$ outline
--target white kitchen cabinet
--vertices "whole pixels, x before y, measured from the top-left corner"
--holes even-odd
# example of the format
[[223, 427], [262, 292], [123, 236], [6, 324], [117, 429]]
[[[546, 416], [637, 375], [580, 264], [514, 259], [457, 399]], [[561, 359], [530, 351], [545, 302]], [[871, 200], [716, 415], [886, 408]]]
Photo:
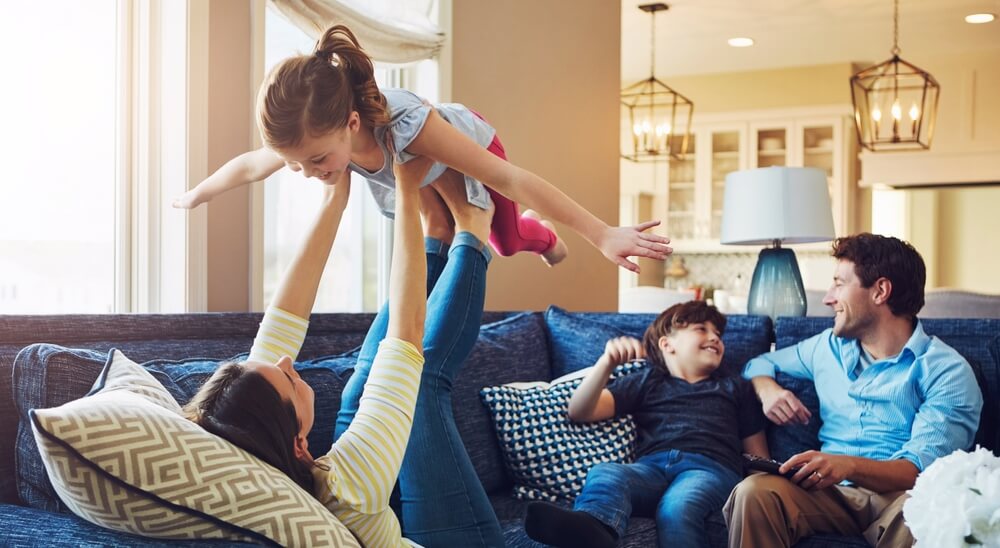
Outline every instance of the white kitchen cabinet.
[[823, 109], [795, 109], [706, 115], [699, 117], [696, 113], [692, 128], [693, 146], [684, 159], [667, 161], [666, 208], [658, 211], [665, 216], [666, 233], [672, 240], [673, 247], [680, 252], [745, 252], [749, 248], [742, 246], [723, 246], [719, 241], [726, 173], [743, 169], [773, 166], [816, 167], [827, 172], [836, 235], [845, 235], [853, 231], [852, 220], [853, 197], [856, 184], [856, 143], [849, 107], [831, 107]]

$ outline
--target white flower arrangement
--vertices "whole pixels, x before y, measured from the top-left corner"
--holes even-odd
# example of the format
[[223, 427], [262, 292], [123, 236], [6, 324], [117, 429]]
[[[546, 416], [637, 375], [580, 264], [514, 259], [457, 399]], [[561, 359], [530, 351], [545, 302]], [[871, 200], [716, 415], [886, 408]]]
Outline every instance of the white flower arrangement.
[[985, 448], [979, 447], [974, 452], [956, 451], [950, 455], [938, 459], [919, 475], [903, 507], [904, 518], [918, 546], [933, 548], [971, 547], [1000, 548], [1000, 458]]

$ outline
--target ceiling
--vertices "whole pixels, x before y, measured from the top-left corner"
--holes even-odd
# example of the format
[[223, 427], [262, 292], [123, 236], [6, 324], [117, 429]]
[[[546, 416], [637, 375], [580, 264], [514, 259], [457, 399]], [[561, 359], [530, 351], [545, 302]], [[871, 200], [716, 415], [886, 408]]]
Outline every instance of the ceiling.
[[[893, 9], [892, 0], [664, 0], [671, 8], [656, 14], [656, 75], [661, 76], [732, 72], [848, 62], [873, 64], [891, 57]], [[1000, 55], [1000, 19], [988, 24], [970, 25], [963, 18], [970, 13], [991, 12], [1000, 17], [1000, 0], [900, 0], [899, 42], [902, 57], [918, 66], [923, 56], [995, 49]], [[648, 77], [650, 68], [650, 15], [637, 8], [651, 0], [622, 0], [622, 80], [627, 83]], [[727, 45], [727, 38], [746, 35], [756, 41], [752, 48], [734, 48]]]

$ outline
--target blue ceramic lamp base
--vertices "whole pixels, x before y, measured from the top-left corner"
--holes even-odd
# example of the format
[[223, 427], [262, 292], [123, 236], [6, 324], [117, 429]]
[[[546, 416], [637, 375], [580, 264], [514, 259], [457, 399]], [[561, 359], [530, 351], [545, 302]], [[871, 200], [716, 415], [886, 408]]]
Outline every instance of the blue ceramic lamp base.
[[800, 272], [794, 252], [790, 249], [777, 247], [761, 249], [753, 275], [748, 297], [748, 313], [752, 315], [764, 315], [776, 319], [780, 316], [805, 316], [807, 308], [806, 295]]

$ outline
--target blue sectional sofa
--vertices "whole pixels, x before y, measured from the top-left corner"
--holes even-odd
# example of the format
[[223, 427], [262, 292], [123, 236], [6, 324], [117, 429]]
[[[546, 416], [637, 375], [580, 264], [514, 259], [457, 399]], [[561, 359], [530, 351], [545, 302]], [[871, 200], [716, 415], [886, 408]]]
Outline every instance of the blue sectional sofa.
[[[104, 530], [69, 514], [51, 490], [27, 422], [28, 409], [56, 406], [86, 394], [104, 364], [108, 349], [117, 348], [144, 365], [183, 403], [219, 362], [248, 350], [260, 319], [259, 314], [230, 313], [220, 314], [139, 315], [0, 316], [0, 546], [59, 546], [233, 544], [221, 542], [156, 541]], [[524, 535], [522, 522], [526, 503], [512, 498], [512, 481], [506, 470], [492, 424], [478, 394], [481, 387], [517, 381], [548, 380], [590, 364], [599, 355], [607, 338], [623, 334], [640, 335], [653, 316], [648, 314], [569, 313], [554, 307], [544, 313], [487, 312], [478, 342], [455, 388], [453, 401], [462, 437], [502, 522], [509, 547], [538, 547]], [[353, 368], [353, 351], [358, 347], [373, 316], [366, 314], [316, 314], [297, 367], [316, 390], [317, 421], [308, 446], [319, 455], [329, 447], [341, 388]], [[996, 422], [1000, 412], [1000, 320], [925, 320], [925, 331], [946, 341], [967, 357], [975, 369], [986, 399], [978, 442], [996, 452], [1000, 447]], [[723, 367], [736, 372], [750, 357], [768, 350], [774, 340], [780, 349], [830, 326], [831, 318], [780, 318], [774, 326], [767, 317], [731, 316], [725, 339], [727, 349]], [[780, 458], [817, 445], [818, 418], [810, 425], [769, 430], [773, 453]], [[655, 546], [655, 526], [650, 519], [635, 518], [621, 547]], [[865, 546], [863, 539], [820, 535], [799, 543], [805, 547]], [[816, 399], [810, 385], [791, 378], [778, 378], [816, 411]], [[711, 517], [708, 528], [713, 546], [725, 546], [726, 530], [721, 515]]]

